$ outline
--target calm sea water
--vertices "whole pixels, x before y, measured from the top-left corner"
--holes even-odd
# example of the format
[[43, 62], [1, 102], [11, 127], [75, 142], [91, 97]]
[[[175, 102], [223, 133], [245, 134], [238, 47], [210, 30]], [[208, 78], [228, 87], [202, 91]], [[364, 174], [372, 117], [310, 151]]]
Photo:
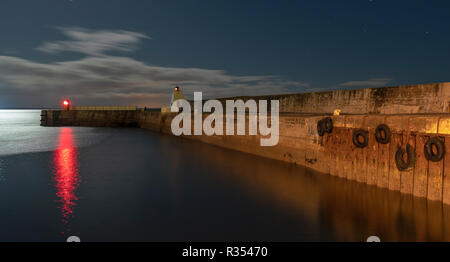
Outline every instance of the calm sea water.
[[40, 111], [2, 110], [0, 114], [0, 241], [64, 241], [69, 236], [76, 235], [83, 241], [364, 241], [368, 236], [377, 235], [384, 241], [450, 240], [450, 208], [445, 205], [313, 172], [305, 168], [191, 141], [135, 129], [118, 129], [71, 127], [39, 127]]

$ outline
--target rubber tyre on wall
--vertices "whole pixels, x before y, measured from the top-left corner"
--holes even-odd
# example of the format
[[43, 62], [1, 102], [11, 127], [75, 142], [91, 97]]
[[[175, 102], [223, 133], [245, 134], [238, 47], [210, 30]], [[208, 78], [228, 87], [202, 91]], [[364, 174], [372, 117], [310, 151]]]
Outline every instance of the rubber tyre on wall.
[[[433, 138], [428, 139], [424, 146], [424, 152], [426, 159], [433, 162], [437, 162], [443, 159], [444, 156], [446, 152], [445, 151], [445, 146], [443, 142], [439, 139], [437, 137], [433, 137]], [[437, 151], [435, 154], [433, 151], [433, 145], [436, 146]]]
[[333, 129], [333, 122], [331, 118], [332, 117], [327, 117], [322, 120], [323, 121], [324, 131], [327, 133], [331, 133]]
[[323, 136], [325, 132], [324, 124], [323, 120], [319, 120], [317, 123], [317, 131], [319, 136]]
[[[357, 130], [353, 133], [353, 139], [352, 137], [353, 143], [354, 145], [359, 148], [363, 148], [367, 146], [368, 144], [368, 139], [369, 139], [368, 135], [368, 131], [361, 129]], [[360, 142], [359, 139], [360, 136], [362, 136], [364, 140], [363, 142]]]
[[[408, 143], [406, 146], [406, 151], [403, 147], [399, 147], [395, 155], [395, 162], [397, 167], [399, 171], [404, 171], [414, 166], [415, 162], [415, 152], [413, 148]], [[407, 161], [405, 162], [403, 158], [403, 156], [406, 152], [407, 156]]]
[[[391, 132], [388, 126], [384, 124], [381, 124], [377, 126], [375, 130], [375, 138], [378, 143], [385, 144], [389, 143], [391, 138]], [[383, 137], [382, 135], [383, 131], [385, 135], [383, 139]]]

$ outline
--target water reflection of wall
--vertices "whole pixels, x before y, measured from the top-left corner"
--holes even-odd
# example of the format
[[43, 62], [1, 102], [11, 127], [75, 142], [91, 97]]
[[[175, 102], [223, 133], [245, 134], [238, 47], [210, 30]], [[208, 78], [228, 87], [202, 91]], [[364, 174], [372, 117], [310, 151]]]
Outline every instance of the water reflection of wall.
[[369, 235], [377, 235], [384, 241], [450, 241], [450, 225], [448, 221], [450, 217], [450, 206], [405, 194], [318, 173], [306, 168], [276, 161], [227, 150], [192, 144], [192, 153], [203, 156], [205, 165], [215, 166], [211, 170], [227, 170], [222, 173], [226, 178], [236, 180], [244, 185], [247, 190], [265, 201], [269, 198], [284, 207], [298, 212], [302, 217], [306, 217], [317, 227], [320, 232], [329, 232], [330, 236], [323, 238], [347, 241], [364, 241]]
[[76, 190], [80, 182], [80, 178], [78, 169], [77, 152], [71, 128], [62, 128], [58, 140], [58, 147], [54, 154], [53, 161], [53, 172], [57, 197], [59, 204], [58, 208], [61, 210], [62, 220], [65, 226], [64, 234], [70, 231], [70, 221], [73, 216], [73, 210], [77, 200]]
[[334, 177], [335, 183], [325, 182], [320, 206], [320, 218], [323, 225], [340, 236], [345, 240], [352, 240], [362, 234], [377, 235], [384, 241], [450, 241], [449, 217], [450, 206], [437, 202], [415, 197], [409, 195], [352, 182]]

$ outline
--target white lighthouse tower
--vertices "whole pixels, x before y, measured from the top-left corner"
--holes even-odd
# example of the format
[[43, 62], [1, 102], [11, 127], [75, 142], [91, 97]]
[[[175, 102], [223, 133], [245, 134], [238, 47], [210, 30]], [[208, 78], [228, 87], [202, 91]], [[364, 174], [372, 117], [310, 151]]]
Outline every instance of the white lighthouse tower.
[[184, 99], [184, 95], [183, 94], [178, 86], [176, 86], [173, 91], [170, 104], [172, 107], [176, 107], [178, 108], [182, 107], [181, 103], [182, 102], [178, 100], [182, 100]]
[[161, 108], [161, 111], [164, 112], [178, 112], [179, 110], [182, 106], [181, 100], [183, 100], [185, 99], [183, 94], [180, 89], [180, 87], [176, 86], [173, 91], [171, 98], [170, 105], [169, 107], [165, 107]]

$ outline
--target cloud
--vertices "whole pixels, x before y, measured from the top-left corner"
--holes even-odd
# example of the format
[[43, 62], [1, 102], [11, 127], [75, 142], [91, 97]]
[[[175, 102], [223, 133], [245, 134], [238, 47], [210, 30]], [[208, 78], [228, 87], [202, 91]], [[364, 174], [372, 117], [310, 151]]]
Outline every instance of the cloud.
[[59, 106], [60, 99], [67, 97], [72, 99], [74, 103], [81, 105], [121, 105], [126, 104], [155, 107], [168, 105], [172, 89], [176, 85], [181, 86], [183, 93], [191, 99], [194, 91], [202, 91], [204, 98], [213, 98], [246, 95], [257, 95], [294, 92], [309, 86], [307, 83], [287, 80], [275, 75], [245, 75], [241, 76], [229, 74], [223, 70], [216, 70], [191, 67], [164, 67], [150, 64], [127, 57], [107, 55], [108, 50], [132, 51], [141, 39], [148, 37], [142, 34], [126, 31], [95, 31], [79, 28], [65, 28], [61, 30], [71, 40], [48, 43], [40, 46], [39, 50], [47, 52], [71, 51], [86, 54], [84, 58], [74, 60], [42, 63], [12, 56], [0, 56], [0, 106], [19, 107], [46, 107]]
[[380, 87], [385, 86], [390, 82], [393, 80], [389, 78], [371, 78], [371, 79], [360, 81], [351, 81], [339, 84], [338, 86], [343, 87]]
[[256, 95], [291, 92], [303, 87], [308, 87], [307, 83], [285, 80], [275, 76], [237, 76], [228, 74], [222, 70], [215, 70], [196, 68], [184, 68], [153, 66], [130, 58], [113, 56], [89, 57], [77, 60], [49, 63], [40, 63], [20, 58], [8, 56], [0, 56], [0, 82], [9, 88], [0, 88], [0, 95], [9, 94], [20, 94], [21, 96], [15, 98], [19, 104], [32, 105], [38, 107], [55, 105], [61, 97], [71, 97], [81, 104], [133, 104], [149, 106], [158, 106], [167, 105], [173, 86], [179, 85], [188, 98], [196, 91], [203, 91], [205, 98], [224, 97], [242, 95]]
[[121, 30], [110, 31], [100, 30], [92, 30], [76, 27], [66, 27], [58, 28], [69, 40], [52, 42], [46, 42], [36, 49], [48, 53], [69, 52], [73, 52], [96, 56], [101, 56], [110, 51], [120, 51], [129, 52], [134, 51], [141, 40], [149, 37], [143, 34], [139, 33]]

